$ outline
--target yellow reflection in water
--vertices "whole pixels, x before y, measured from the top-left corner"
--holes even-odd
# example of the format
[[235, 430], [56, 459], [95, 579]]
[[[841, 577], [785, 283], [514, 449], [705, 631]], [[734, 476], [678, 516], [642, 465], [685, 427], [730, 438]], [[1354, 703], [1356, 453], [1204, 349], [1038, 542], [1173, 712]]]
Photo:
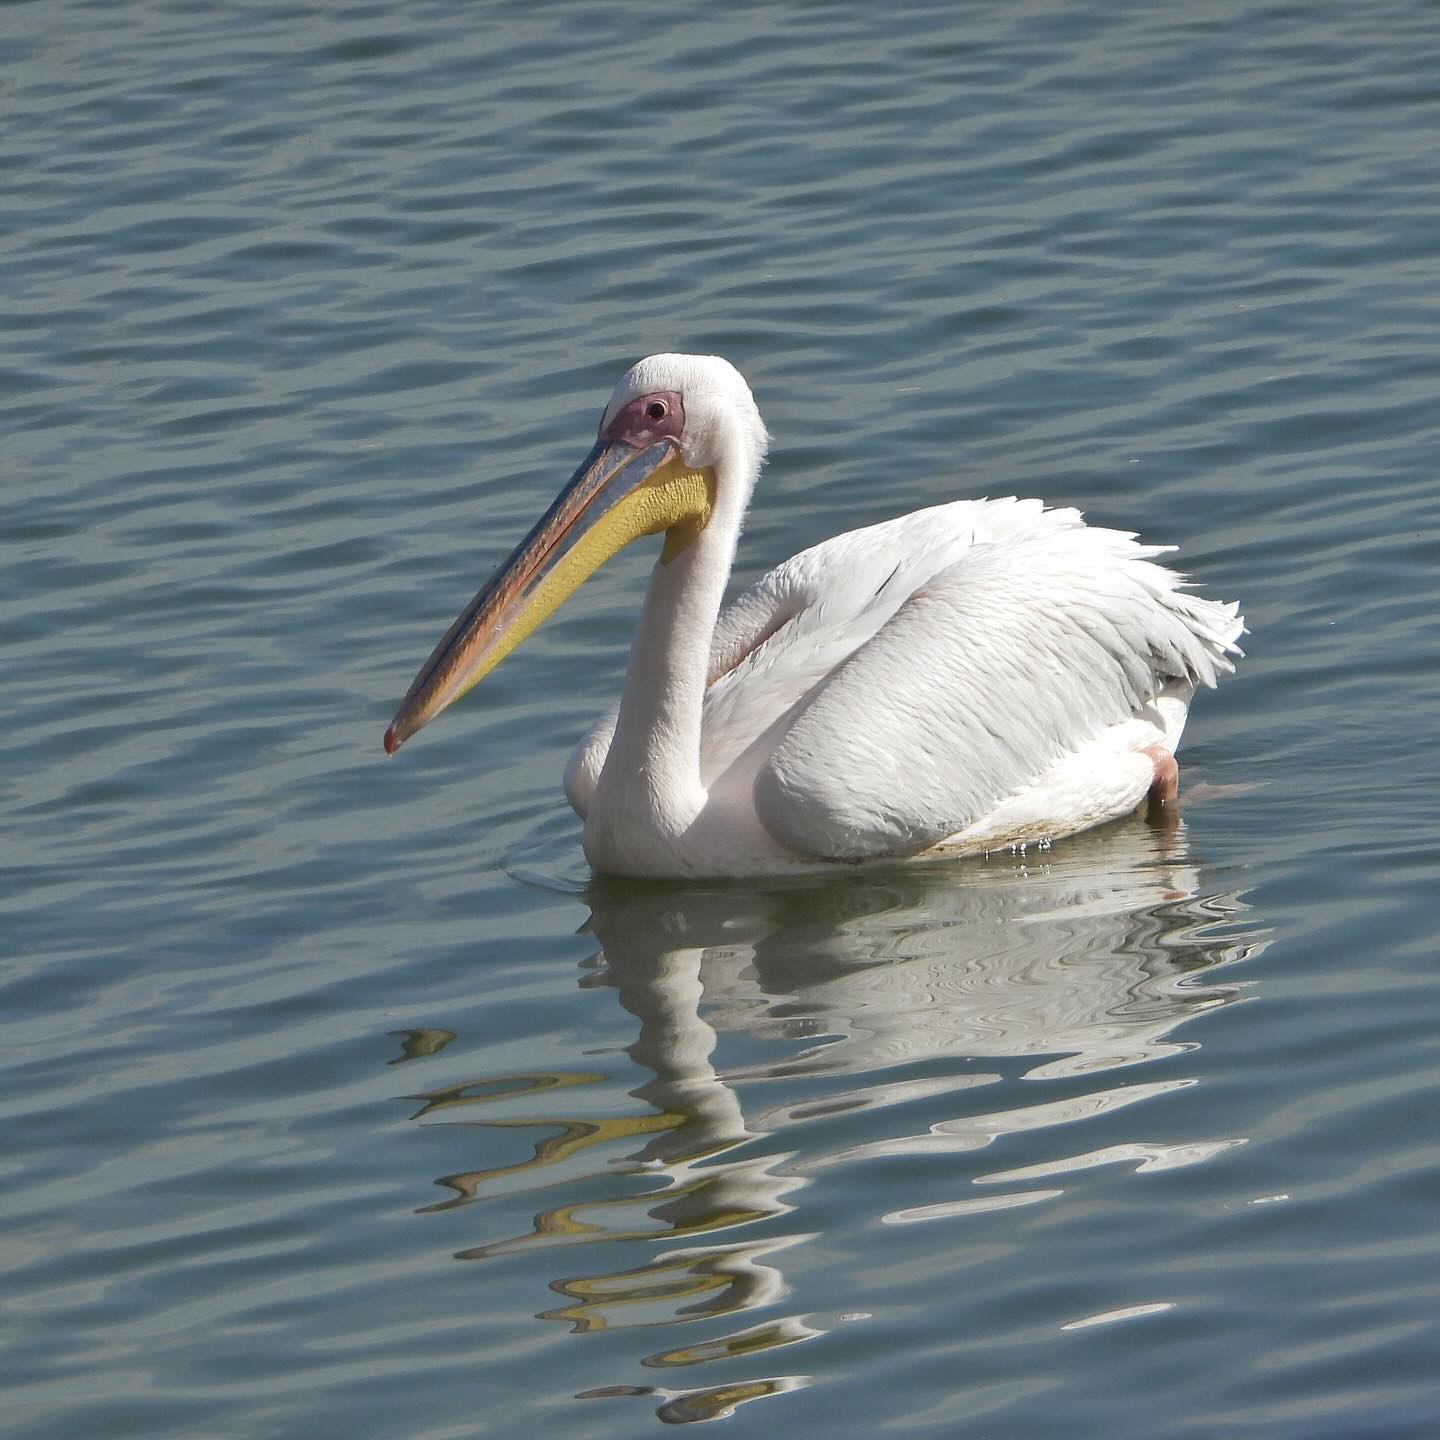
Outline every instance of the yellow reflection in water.
[[[427, 1092], [416, 1118], [549, 1130], [526, 1161], [442, 1177], [454, 1194], [430, 1212], [541, 1185], [573, 1192], [534, 1213], [530, 1231], [457, 1252], [464, 1259], [487, 1259], [536, 1247], [621, 1242], [664, 1247], [650, 1259], [625, 1267], [548, 1281], [565, 1302], [539, 1314], [581, 1333], [670, 1326], [778, 1307], [788, 1288], [779, 1257], [812, 1238], [793, 1223], [809, 1184], [835, 1184], [881, 1157], [920, 1155], [951, 1164], [958, 1193], [934, 1193], [935, 1168], [926, 1169], [927, 1194], [901, 1209], [876, 1205], [877, 1236], [894, 1235], [896, 1223], [939, 1225], [1063, 1198], [1065, 1185], [1094, 1167], [1128, 1159], [1151, 1168], [1201, 1162], [1244, 1141], [1232, 1135], [1178, 1145], [1148, 1138], [1084, 1148], [1061, 1142], [1040, 1162], [983, 1169], [970, 1156], [1006, 1136], [1082, 1133], [1087, 1123], [1193, 1087], [1194, 1078], [1169, 1072], [1142, 1085], [1109, 1072], [1182, 1055], [1191, 1046], [1172, 1037], [1183, 1022], [1236, 999], [1240, 984], [1214, 985], [1212, 971], [1264, 947], [1237, 893], [1205, 893], [1182, 828], [1156, 831], [1138, 820], [1074, 839], [1052, 852], [939, 869], [868, 872], [765, 889], [597, 883], [588, 894], [599, 953], [584, 963], [583, 988], [612, 991], [637, 1024], [627, 1055], [649, 1077], [621, 1099], [610, 1077], [594, 1072], [496, 1076]], [[775, 1313], [750, 1326], [637, 1356], [647, 1368], [738, 1364], [783, 1344], [824, 1339], [824, 1318]], [[715, 1419], [744, 1402], [809, 1382], [795, 1376], [737, 1379], [685, 1392], [621, 1385], [602, 1391], [660, 1396], [662, 1419]], [[601, 1115], [469, 1118], [474, 1108], [586, 1089]], [[712, 1057], [727, 1032], [780, 1055], [719, 1071]], [[677, 1248], [674, 1242], [723, 1233], [743, 1238]], [[993, 1086], [1007, 1086], [1004, 1104], [984, 1104]], [[1050, 1183], [996, 1194], [993, 1184]]]
[[641, 1364], [653, 1368], [681, 1367], [746, 1356], [815, 1338], [827, 1332], [813, 1327], [798, 1317], [785, 1317], [768, 1323], [754, 1326], [704, 1342], [657, 1352], [642, 1359]]
[[552, 1290], [576, 1300], [575, 1304], [544, 1311], [539, 1318], [568, 1321], [577, 1333], [608, 1329], [620, 1322], [630, 1327], [654, 1325], [742, 1311], [773, 1302], [785, 1291], [782, 1271], [767, 1258], [809, 1237], [791, 1236], [773, 1240], [676, 1250], [646, 1264], [621, 1271], [551, 1282]]
[[[659, 1130], [671, 1129], [682, 1122], [682, 1117], [661, 1114], [651, 1116], [627, 1117], [599, 1120], [496, 1120], [485, 1122], [490, 1129], [509, 1129], [554, 1127], [559, 1132], [538, 1141], [530, 1159], [506, 1165], [484, 1168], [437, 1178], [436, 1184], [453, 1190], [457, 1193], [449, 1199], [418, 1208], [417, 1213], [431, 1213], [454, 1208], [477, 1199], [485, 1186], [509, 1177], [523, 1177], [570, 1159], [594, 1146], [627, 1140]], [[537, 1233], [558, 1233], [564, 1228], [557, 1225], [547, 1230], [536, 1216]], [[471, 1252], [462, 1252], [462, 1258], [471, 1258]]]

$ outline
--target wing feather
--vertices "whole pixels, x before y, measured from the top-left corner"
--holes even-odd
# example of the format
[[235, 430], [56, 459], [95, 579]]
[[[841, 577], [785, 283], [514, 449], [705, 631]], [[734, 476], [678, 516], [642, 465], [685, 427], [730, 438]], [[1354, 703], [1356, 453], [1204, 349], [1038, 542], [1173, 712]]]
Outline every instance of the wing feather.
[[[1188, 595], [1179, 576], [1152, 561], [1161, 552], [1119, 532], [1087, 527], [1074, 511], [1044, 511], [1035, 506], [1000, 530], [977, 525], [960, 555], [922, 581], [819, 686], [757, 771], [753, 794], [760, 822], [781, 842], [814, 856], [852, 860], [927, 848], [969, 827], [1107, 730], [1146, 711], [1171, 681], [1211, 685], [1230, 662], [1242, 624], [1234, 608]], [[970, 502], [1013, 507], [1015, 502]]]
[[[860, 858], [926, 848], [962, 830], [1114, 723], [1142, 713], [1171, 680], [1214, 685], [1244, 627], [1235, 608], [1190, 596], [1179, 576], [1152, 561], [1172, 547], [1142, 546], [1131, 535], [1086, 526], [1078, 511], [1012, 499], [954, 501], [831, 538], [787, 560], [742, 592], [720, 615], [713, 640], [702, 730], [702, 780], [746, 803], [775, 838], [803, 853], [830, 858]], [[565, 771], [566, 793], [584, 817], [614, 734], [617, 703], [585, 735]]]

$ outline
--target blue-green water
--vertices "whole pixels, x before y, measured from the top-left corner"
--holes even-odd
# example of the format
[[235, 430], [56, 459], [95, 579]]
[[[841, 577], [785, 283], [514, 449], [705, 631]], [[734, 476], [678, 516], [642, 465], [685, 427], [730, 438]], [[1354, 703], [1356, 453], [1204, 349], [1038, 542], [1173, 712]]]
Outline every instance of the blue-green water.
[[[434, 4], [17, 4], [0, 9], [0, 370], [6, 479], [0, 489], [0, 864], [0, 1429], [16, 1437], [636, 1437], [665, 1422], [721, 1418], [730, 1435], [1429, 1437], [1440, 1431], [1436, 920], [1440, 875], [1434, 719], [1440, 696], [1440, 9], [1433, 5], [783, 4], [662, 7]], [[1181, 547], [1206, 593], [1242, 600], [1253, 632], [1240, 674], [1197, 704], [1181, 758], [1194, 799], [1174, 833], [1127, 822], [1039, 853], [944, 870], [765, 888], [587, 888], [558, 773], [572, 740], [616, 690], [648, 554], [627, 553], [463, 705], [388, 763], [380, 732], [432, 641], [587, 449], [600, 406], [624, 364], [661, 347], [724, 352], [747, 372], [775, 436], [737, 580], [834, 531], [963, 494], [1037, 494]]]

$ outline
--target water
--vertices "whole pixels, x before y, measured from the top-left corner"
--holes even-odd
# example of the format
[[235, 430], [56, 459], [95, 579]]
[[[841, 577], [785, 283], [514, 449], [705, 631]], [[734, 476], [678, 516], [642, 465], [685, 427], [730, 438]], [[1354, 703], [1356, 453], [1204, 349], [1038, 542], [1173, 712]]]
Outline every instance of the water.
[[[0, 11], [5, 484], [0, 493], [4, 968], [0, 973], [0, 1266], [5, 1294], [0, 1424], [15, 1437], [630, 1436], [719, 1416], [731, 1435], [1424, 1437], [1436, 1433], [1440, 1053], [1431, 1004], [1437, 885], [1437, 449], [1440, 13], [1434, 6], [748, 5], [667, 8], [427, 5], [16, 4]], [[1128, 822], [1056, 847], [958, 868], [763, 887], [589, 886], [557, 779], [570, 743], [615, 690], [648, 554], [626, 554], [466, 703], [387, 763], [380, 732], [433, 639], [585, 451], [610, 383], [634, 356], [667, 347], [724, 352], [748, 372], [776, 439], [740, 555], [741, 580], [832, 531], [961, 494], [1035, 494], [1180, 545], [1207, 593], [1243, 601], [1253, 632], [1241, 673], [1197, 706], [1181, 758], [1195, 798], [1177, 831]]]

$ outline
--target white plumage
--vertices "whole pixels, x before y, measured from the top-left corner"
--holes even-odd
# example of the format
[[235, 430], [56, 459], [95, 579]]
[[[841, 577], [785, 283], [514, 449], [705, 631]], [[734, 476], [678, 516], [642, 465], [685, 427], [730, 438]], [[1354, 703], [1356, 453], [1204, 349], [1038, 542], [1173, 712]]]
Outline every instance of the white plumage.
[[[1243, 624], [1237, 607], [1198, 598], [1153, 558], [1174, 547], [1142, 545], [1127, 533], [1087, 526], [1074, 509], [1048, 509], [1036, 499], [955, 501], [834, 537], [785, 561], [736, 598], [715, 622], [701, 710], [698, 776], [706, 801], [682, 832], [665, 835], [667, 852], [633, 868], [690, 874], [755, 873], [837, 862], [975, 852], [1067, 834], [1128, 812], [1144, 800], [1156, 773], [1149, 746], [1174, 754], [1193, 689], [1232, 669]], [[594, 816], [593, 804], [617, 723], [617, 706], [581, 742], [566, 771], [567, 795], [587, 824], [587, 850], [606, 868], [625, 868], [626, 839]], [[631, 682], [646, 657], [632, 650]], [[612, 408], [636, 389], [622, 384]]]
[[[707, 830], [732, 809], [737, 838], [754, 834], [746, 803], [765, 832], [794, 855], [766, 848], [764, 869], [793, 868], [796, 863], [979, 851], [1068, 834], [1135, 809], [1155, 778], [1149, 745], [1175, 752], [1193, 690], [1230, 670], [1243, 624], [1236, 607], [1191, 596], [1175, 573], [1152, 561], [1171, 547], [1141, 545], [1130, 534], [1088, 526], [1073, 509], [1047, 509], [1038, 500], [958, 500], [834, 537], [785, 561], [736, 598], [716, 622], [701, 722], [700, 775], [710, 797]], [[613, 736], [618, 704], [586, 736], [567, 767], [567, 795], [584, 817]]]
[[1165, 550], [1030, 499], [958, 500], [832, 538], [779, 565], [720, 612], [738, 535], [768, 442], [745, 380], [719, 357], [654, 355], [634, 366], [616, 387], [602, 419], [597, 447], [550, 511], [437, 646], [385, 736], [391, 752], [491, 667], [615, 547], [662, 527], [668, 536], [640, 612], [621, 700], [583, 739], [566, 770], [566, 793], [585, 822], [584, 847], [594, 869], [641, 876], [742, 876], [870, 861], [927, 859], [1061, 837], [1133, 810], [1168, 770], [1195, 689], [1231, 669], [1243, 623], [1236, 607], [1198, 598], [1154, 558]]

